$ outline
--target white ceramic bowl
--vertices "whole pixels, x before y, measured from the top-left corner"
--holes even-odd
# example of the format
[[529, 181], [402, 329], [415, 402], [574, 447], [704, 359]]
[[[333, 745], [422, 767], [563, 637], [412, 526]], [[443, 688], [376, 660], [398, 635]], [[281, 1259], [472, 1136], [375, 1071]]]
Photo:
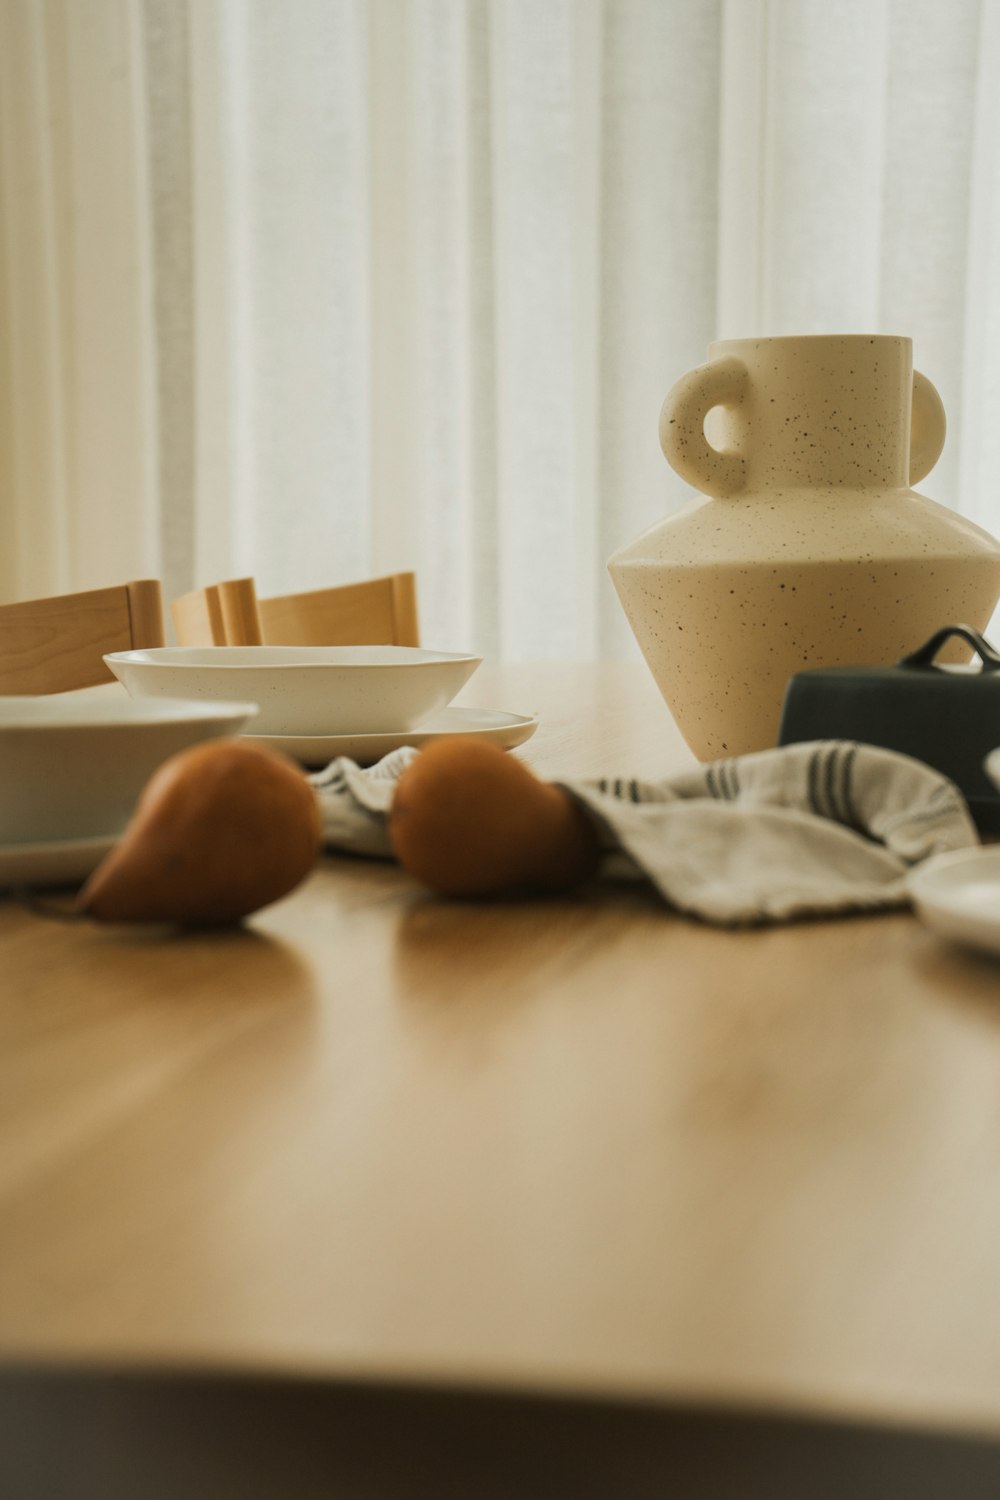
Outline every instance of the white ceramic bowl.
[[996, 748], [988, 753], [984, 762], [984, 769], [991, 780], [1000, 790], [1000, 748]]
[[262, 647], [165, 647], [111, 654], [103, 658], [133, 697], [231, 698], [258, 703], [260, 711], [253, 733], [268, 736], [338, 735], [406, 731], [448, 705], [482, 660], [477, 656], [398, 646]]
[[0, 697], [0, 845], [18, 845], [115, 835], [122, 830], [145, 783], [158, 765], [177, 751], [208, 738], [239, 732], [257, 712], [254, 704], [230, 702], [150, 702], [55, 695], [51, 697]]
[[936, 856], [911, 870], [907, 877], [907, 887], [917, 912], [923, 921], [950, 940], [1000, 955], [1000, 846], [988, 846], [954, 851]]

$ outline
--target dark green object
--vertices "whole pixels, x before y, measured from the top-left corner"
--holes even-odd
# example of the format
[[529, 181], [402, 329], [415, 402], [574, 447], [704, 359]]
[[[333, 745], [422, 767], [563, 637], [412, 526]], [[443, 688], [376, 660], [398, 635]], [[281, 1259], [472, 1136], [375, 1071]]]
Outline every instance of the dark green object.
[[[810, 670], [792, 676], [785, 694], [778, 744], [827, 739], [851, 739], [905, 753], [930, 765], [954, 781], [965, 797], [981, 832], [1000, 833], [1000, 793], [987, 776], [983, 764], [987, 753], [1000, 745], [1000, 655], [979, 632], [967, 625], [944, 626], [919, 648], [889, 667], [835, 667]], [[950, 666], [934, 663], [937, 652], [954, 635], [963, 638], [979, 656], [979, 664]]]

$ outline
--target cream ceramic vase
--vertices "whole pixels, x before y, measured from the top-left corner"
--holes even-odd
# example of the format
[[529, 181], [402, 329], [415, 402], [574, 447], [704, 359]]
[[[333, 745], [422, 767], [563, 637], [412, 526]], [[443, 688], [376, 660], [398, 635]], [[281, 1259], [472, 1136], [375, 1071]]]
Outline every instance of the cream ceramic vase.
[[944, 624], [962, 622], [984, 629], [1000, 596], [1000, 544], [978, 526], [909, 488], [928, 473], [938, 459], [945, 437], [944, 408], [931, 382], [912, 368], [912, 341], [903, 337], [854, 335], [771, 338], [711, 344], [709, 362], [683, 376], [667, 395], [660, 417], [660, 445], [676, 471], [705, 494], [616, 553], [607, 566], [647, 663], [689, 746], [703, 760], [774, 746], [787, 681], [798, 670], [828, 665], [893, 663]]

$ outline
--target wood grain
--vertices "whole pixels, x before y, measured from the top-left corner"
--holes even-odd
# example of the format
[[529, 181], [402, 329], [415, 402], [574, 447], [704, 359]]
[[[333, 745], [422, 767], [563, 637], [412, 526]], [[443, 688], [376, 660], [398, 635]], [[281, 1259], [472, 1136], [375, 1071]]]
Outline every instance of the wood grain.
[[375, 644], [420, 645], [415, 574], [406, 572], [323, 589], [259, 599], [253, 578], [226, 581], [183, 595], [170, 604], [175, 633], [180, 645], [348, 645]]
[[43, 694], [70, 691], [113, 681], [113, 675], [102, 659], [105, 653], [164, 644], [164, 632], [161, 587], [157, 580], [140, 580], [122, 585], [0, 606], [0, 695]]
[[[604, 889], [550, 902], [461, 905], [427, 898], [392, 865], [331, 857], [299, 891], [236, 934], [182, 938], [46, 922], [9, 902], [0, 907], [4, 982], [0, 1011], [0, 1357], [184, 1365], [647, 1397], [998, 1433], [1000, 1426], [1000, 1301], [994, 1292], [1000, 1224], [1000, 969], [938, 942], [906, 914], [724, 934], [673, 915], [643, 889]], [[545, 774], [666, 774], [691, 761], [642, 667], [481, 669], [463, 698], [543, 716], [523, 754]]]
[[180, 645], [220, 646], [226, 644], [226, 627], [222, 612], [218, 586], [210, 586], [205, 588], [192, 591], [171, 601], [170, 612], [176, 642]]

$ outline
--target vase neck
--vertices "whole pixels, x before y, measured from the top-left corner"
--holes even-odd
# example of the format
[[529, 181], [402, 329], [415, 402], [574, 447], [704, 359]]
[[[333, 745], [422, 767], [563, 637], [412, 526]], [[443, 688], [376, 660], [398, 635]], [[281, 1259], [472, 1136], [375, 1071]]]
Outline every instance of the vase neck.
[[847, 336], [729, 341], [712, 345], [712, 357], [735, 356], [747, 366], [749, 378], [746, 395], [738, 404], [710, 412], [706, 430], [713, 445], [740, 453], [746, 460], [748, 490], [778, 487], [906, 488], [908, 484], [912, 391], [912, 352], [908, 338]]

